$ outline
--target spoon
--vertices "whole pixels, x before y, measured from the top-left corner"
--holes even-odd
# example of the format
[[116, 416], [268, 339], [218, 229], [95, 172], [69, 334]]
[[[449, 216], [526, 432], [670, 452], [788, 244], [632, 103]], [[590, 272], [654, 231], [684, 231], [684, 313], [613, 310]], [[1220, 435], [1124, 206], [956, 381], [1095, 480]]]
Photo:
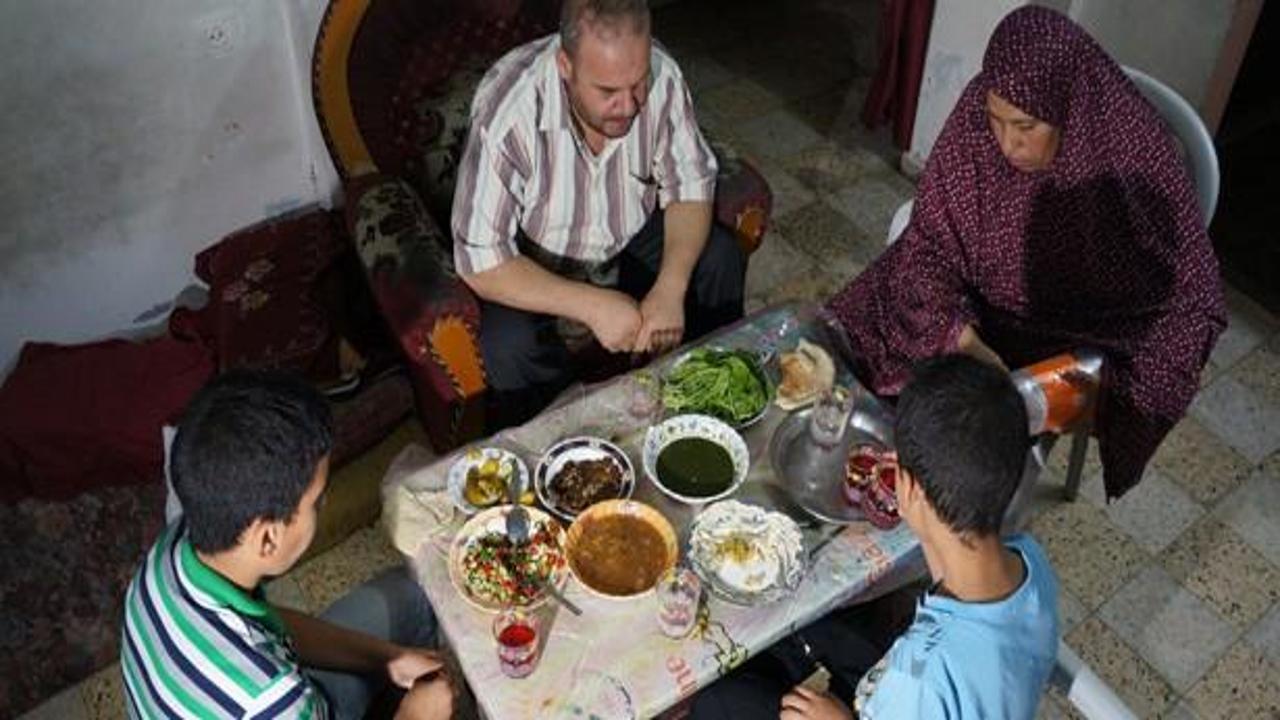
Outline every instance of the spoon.
[[[528, 541], [529, 531], [528, 513], [519, 502], [519, 492], [516, 486], [516, 482], [514, 478], [508, 484], [508, 496], [511, 502], [511, 508], [505, 516], [505, 522], [507, 537], [515, 544], [523, 544]], [[538, 590], [544, 591], [564, 607], [576, 616], [580, 616], [583, 611], [561, 594], [554, 584], [545, 579], [537, 580], [536, 578], [533, 582]]]

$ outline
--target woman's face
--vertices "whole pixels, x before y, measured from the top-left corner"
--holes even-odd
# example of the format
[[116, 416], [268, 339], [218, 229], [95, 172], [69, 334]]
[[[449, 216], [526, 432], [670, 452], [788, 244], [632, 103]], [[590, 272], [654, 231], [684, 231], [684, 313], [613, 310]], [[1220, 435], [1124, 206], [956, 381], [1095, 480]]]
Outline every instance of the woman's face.
[[993, 92], [988, 91], [986, 104], [988, 121], [994, 137], [1004, 156], [1017, 169], [1024, 172], [1033, 172], [1047, 169], [1051, 164], [1058, 150], [1060, 135], [1059, 129], [1022, 111]]

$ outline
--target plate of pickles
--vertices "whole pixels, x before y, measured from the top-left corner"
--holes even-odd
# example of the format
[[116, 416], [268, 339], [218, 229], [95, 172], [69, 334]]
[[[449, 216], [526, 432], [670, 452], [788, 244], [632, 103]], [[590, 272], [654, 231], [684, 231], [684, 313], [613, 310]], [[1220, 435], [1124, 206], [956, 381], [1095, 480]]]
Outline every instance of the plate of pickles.
[[470, 448], [450, 467], [447, 478], [447, 486], [450, 497], [455, 506], [466, 515], [472, 515], [484, 509], [507, 502], [509, 485], [515, 483], [517, 496], [523, 496], [529, 489], [530, 481], [528, 469], [524, 462], [510, 451], [496, 447]]

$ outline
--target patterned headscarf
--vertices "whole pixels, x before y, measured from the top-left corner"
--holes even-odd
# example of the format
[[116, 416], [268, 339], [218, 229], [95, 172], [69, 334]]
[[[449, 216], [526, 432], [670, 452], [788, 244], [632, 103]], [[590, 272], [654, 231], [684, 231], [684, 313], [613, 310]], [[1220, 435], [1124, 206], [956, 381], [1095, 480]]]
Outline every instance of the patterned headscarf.
[[[1165, 124], [1113, 60], [1076, 24], [1053, 10], [1028, 5], [1005, 16], [991, 37], [980, 73], [969, 83], [948, 119], [924, 170], [910, 223], [899, 240], [866, 271], [830, 301], [827, 307], [847, 332], [861, 378], [879, 394], [897, 394], [915, 360], [955, 349], [960, 332], [969, 324], [1013, 368], [1079, 347], [1101, 349], [1108, 363], [1097, 428], [1108, 497], [1118, 496], [1135, 484], [1160, 441], [1184, 413], [1198, 386], [1200, 371], [1226, 319], [1217, 266], [1189, 176]], [[1060, 130], [1058, 152], [1047, 170], [1023, 173], [1004, 159], [985, 114], [988, 91]]]

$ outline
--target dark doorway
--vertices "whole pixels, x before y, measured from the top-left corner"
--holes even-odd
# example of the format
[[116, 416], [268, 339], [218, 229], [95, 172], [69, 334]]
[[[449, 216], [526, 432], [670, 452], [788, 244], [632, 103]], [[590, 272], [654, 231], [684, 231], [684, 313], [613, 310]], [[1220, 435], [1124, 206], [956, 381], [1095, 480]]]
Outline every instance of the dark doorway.
[[1280, 91], [1274, 74], [1280, 60], [1280, 3], [1264, 3], [1227, 106], [1216, 140], [1222, 176], [1219, 204], [1210, 231], [1227, 281], [1273, 312], [1280, 313], [1280, 176]]

